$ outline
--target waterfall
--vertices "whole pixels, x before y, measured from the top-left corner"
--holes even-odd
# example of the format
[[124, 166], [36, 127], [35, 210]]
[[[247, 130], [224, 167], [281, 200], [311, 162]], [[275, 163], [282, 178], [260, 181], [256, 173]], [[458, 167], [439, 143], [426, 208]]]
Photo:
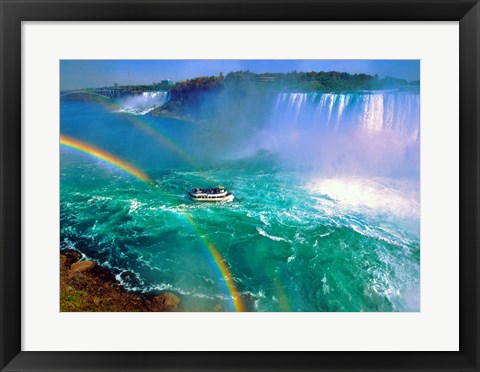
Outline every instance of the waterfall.
[[138, 94], [131, 95], [121, 99], [119, 102], [122, 108], [121, 111], [130, 113], [136, 115], [144, 115], [151, 111], [155, 108], [161, 106], [166, 103], [169, 99], [170, 93], [163, 91], [153, 92], [149, 91]]
[[276, 98], [272, 121], [273, 125], [280, 126], [284, 129], [300, 126], [316, 127], [320, 130], [328, 128], [339, 131], [365, 130], [375, 132], [387, 130], [395, 132], [400, 136], [418, 139], [419, 135], [419, 115], [420, 99], [418, 94], [387, 93], [371, 93], [365, 94], [353, 93], [349, 94], [315, 93], [279, 93]]
[[280, 93], [275, 97], [269, 121], [260, 135], [260, 147], [279, 154], [297, 165], [322, 167], [322, 169], [334, 172], [369, 172], [377, 174], [400, 174], [419, 175], [420, 120], [420, 94], [386, 91], [380, 92], [331, 93]]

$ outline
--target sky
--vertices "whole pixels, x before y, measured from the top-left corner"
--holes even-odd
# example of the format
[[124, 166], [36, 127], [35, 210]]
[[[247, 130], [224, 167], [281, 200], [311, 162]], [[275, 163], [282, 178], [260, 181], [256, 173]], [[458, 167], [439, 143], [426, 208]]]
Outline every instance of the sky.
[[150, 84], [167, 79], [178, 81], [196, 77], [217, 75], [221, 72], [226, 74], [232, 71], [249, 70], [256, 73], [275, 72], [285, 72], [334, 71], [356, 73], [377, 74], [381, 77], [389, 76], [409, 80], [420, 80], [420, 60], [415, 60], [61, 60], [60, 65], [60, 90], [65, 90], [111, 86], [115, 83], [122, 85], [133, 84]]

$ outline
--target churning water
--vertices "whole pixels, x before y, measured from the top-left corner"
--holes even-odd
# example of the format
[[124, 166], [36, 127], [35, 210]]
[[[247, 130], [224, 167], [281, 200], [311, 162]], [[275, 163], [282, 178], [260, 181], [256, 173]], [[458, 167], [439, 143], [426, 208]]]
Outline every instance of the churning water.
[[[202, 126], [171, 119], [129, 114], [142, 111], [112, 112], [96, 104], [65, 102], [61, 103], [61, 133], [66, 139], [61, 147], [61, 248], [75, 249], [110, 269], [130, 289], [145, 291], [170, 291], [180, 295], [184, 309], [192, 311], [238, 310], [263, 311], [419, 311], [420, 261], [419, 134], [419, 95], [390, 92], [365, 92], [347, 94], [282, 93], [272, 97], [268, 118], [252, 125], [251, 137], [238, 137], [234, 143], [219, 142], [212, 127], [207, 134]], [[222, 184], [236, 196], [232, 203], [208, 205], [192, 202], [185, 195], [190, 188], [213, 186]], [[211, 152], [224, 154], [215, 162], [211, 162]], [[244, 152], [229, 152], [230, 148], [244, 148]], [[235, 122], [229, 124], [235, 133]]]

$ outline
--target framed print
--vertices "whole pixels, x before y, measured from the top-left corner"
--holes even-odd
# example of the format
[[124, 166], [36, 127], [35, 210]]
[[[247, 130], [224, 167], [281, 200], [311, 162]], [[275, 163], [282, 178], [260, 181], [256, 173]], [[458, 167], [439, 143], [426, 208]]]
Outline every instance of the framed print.
[[282, 370], [478, 370], [478, 94], [479, 6], [477, 1], [383, 2], [211, 2], [20, 2], [2, 1], [2, 247], [2, 334], [1, 365], [4, 370]]
[[[61, 249], [60, 306], [61, 312], [157, 311], [208, 312], [420, 312], [420, 60], [256, 60], [61, 60], [60, 65], [60, 211], [60, 241]], [[165, 80], [149, 85], [119, 84], [106, 88], [84, 88], [91, 70], [103, 70], [99, 78], [105, 80], [111, 71], [125, 70], [129, 76], [160, 72], [183, 75], [186, 69], [188, 79]], [[340, 68], [354, 71], [359, 68], [394, 74], [403, 71], [405, 78], [334, 72], [301, 72], [297, 70], [335, 71]], [[109, 283], [112, 278], [126, 293], [114, 292]], [[215, 75], [205, 76], [213, 68]], [[266, 73], [252, 72], [264, 68]]]

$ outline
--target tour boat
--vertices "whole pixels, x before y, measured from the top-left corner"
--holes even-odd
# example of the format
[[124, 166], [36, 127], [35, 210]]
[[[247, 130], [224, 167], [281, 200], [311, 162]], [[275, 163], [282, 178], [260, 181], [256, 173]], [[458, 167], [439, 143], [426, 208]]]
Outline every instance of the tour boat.
[[219, 186], [214, 188], [195, 188], [190, 191], [189, 194], [192, 200], [202, 202], [229, 202], [234, 199], [234, 195], [230, 193], [222, 186]]

